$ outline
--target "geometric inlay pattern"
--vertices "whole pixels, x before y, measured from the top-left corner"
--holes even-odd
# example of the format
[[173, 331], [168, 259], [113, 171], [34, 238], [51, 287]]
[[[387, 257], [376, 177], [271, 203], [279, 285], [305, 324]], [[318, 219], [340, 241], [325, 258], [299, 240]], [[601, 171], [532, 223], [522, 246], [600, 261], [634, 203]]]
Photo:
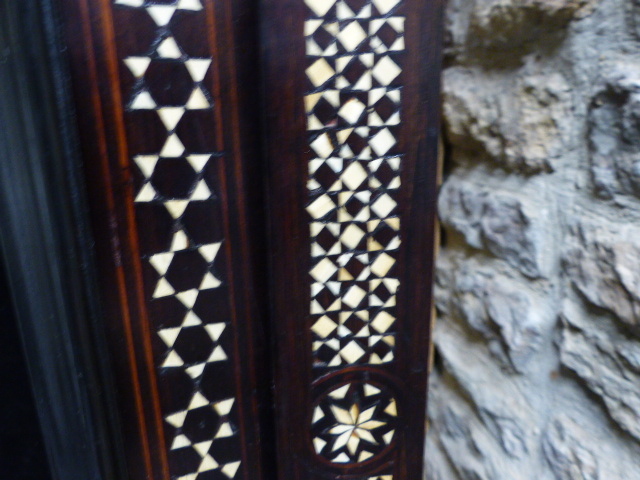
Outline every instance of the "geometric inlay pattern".
[[397, 206], [402, 155], [397, 146], [401, 102], [402, 58], [404, 47], [404, 16], [397, 13], [402, 0], [305, 0], [309, 16], [305, 23], [307, 93], [305, 103], [310, 150], [308, 190], [310, 198], [306, 209], [310, 218], [311, 250], [311, 305], [314, 365], [334, 367], [355, 364], [380, 364], [394, 360], [396, 309], [396, 296], [399, 286], [396, 269], [397, 253], [400, 246], [400, 223]]
[[[319, 401], [313, 412], [312, 425], [313, 445], [317, 454], [334, 463], [355, 463], [365, 461], [384, 451], [393, 440], [398, 413], [395, 399], [380, 387], [365, 383], [350, 383], [332, 390]], [[385, 480], [388, 476], [380, 477]]]
[[[175, 387], [169, 384], [167, 397], [177, 398], [163, 413], [169, 434], [169, 460], [172, 478], [179, 480], [234, 479], [241, 466], [233, 381], [231, 377], [233, 366], [229, 358], [229, 317], [225, 313], [225, 302], [217, 292], [225, 287], [219, 266], [223, 243], [220, 227], [211, 222], [220, 206], [215, 192], [217, 163], [222, 157], [210, 140], [214, 135], [212, 96], [205, 86], [205, 79], [210, 73], [213, 57], [194, 54], [184, 27], [204, 14], [201, 0], [150, 1], [146, 0], [115, 0], [116, 8], [134, 10], [141, 27], [151, 25], [151, 34], [139, 51], [123, 56], [123, 66], [130, 76], [132, 86], [124, 100], [128, 117], [142, 127], [151, 128], [157, 126], [164, 141], [153, 150], [143, 150], [131, 156], [140, 178], [135, 197], [139, 233], [143, 239], [147, 232], [152, 240], [142, 246], [143, 260], [150, 266], [148, 286], [150, 310], [164, 349], [158, 364], [159, 372], [167, 378], [179, 380]], [[141, 135], [133, 131], [130, 136]]]

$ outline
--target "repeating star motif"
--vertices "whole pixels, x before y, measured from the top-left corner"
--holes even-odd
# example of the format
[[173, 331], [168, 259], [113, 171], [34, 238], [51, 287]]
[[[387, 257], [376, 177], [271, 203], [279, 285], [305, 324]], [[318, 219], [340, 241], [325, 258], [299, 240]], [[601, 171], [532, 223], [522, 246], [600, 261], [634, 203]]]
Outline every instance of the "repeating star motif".
[[395, 268], [397, 253], [401, 245], [397, 197], [401, 185], [400, 176], [402, 155], [398, 152], [398, 130], [401, 125], [401, 81], [405, 18], [400, 11], [402, 0], [305, 0], [309, 14], [304, 30], [307, 58], [306, 73], [309, 89], [304, 99], [310, 148], [314, 156], [310, 161], [308, 187], [310, 198], [306, 209], [310, 217], [311, 251], [311, 301], [314, 365], [332, 367], [360, 363], [379, 364], [392, 362], [394, 358], [396, 293], [400, 287]]
[[395, 432], [395, 425], [397, 414], [396, 402], [389, 394], [378, 387], [368, 383], [345, 384], [333, 390], [320, 400], [313, 413], [312, 428], [314, 434], [313, 443], [316, 453], [335, 463], [356, 463], [365, 461], [380, 453], [392, 442]]
[[[147, 122], [153, 123], [149, 115], [156, 116], [156, 124], [164, 128], [166, 136], [159, 150], [134, 155], [132, 160], [142, 179], [135, 196], [136, 206], [161, 205], [168, 215], [161, 216], [171, 222], [170, 245], [151, 252], [144, 257], [156, 274], [149, 291], [151, 302], [173, 302], [184, 307], [184, 316], [181, 323], [162, 327], [156, 332], [167, 349], [161, 361], [160, 368], [186, 373], [193, 381], [193, 394], [186, 408], [163, 416], [174, 432], [169, 455], [172, 478], [179, 480], [194, 480], [210, 477], [234, 479], [241, 467], [241, 461], [229, 458], [228, 441], [238, 433], [232, 421], [235, 398], [210, 401], [199, 387], [203, 374], [212, 363], [229, 361], [222, 344], [228, 327], [225, 318], [213, 319], [199, 316], [199, 299], [225, 284], [215, 271], [223, 241], [204, 243], [195, 241], [187, 219], [191, 209], [211, 205], [215, 197], [210, 172], [210, 163], [221, 157], [221, 153], [204, 150], [189, 135], [189, 122], [213, 108], [213, 100], [205, 85], [213, 60], [209, 57], [190, 57], [171, 30], [178, 11], [184, 21], [186, 14], [198, 14], [204, 10], [201, 0], [177, 0], [160, 3], [148, 0], [113, 0], [117, 7], [143, 10], [156, 26], [155, 37], [147, 51], [123, 57], [123, 75], [132, 74], [133, 86], [125, 106], [128, 115], [142, 115]], [[197, 348], [191, 343], [197, 339]]]
[[[200, 391], [196, 391], [186, 409], [169, 415], [165, 419], [176, 431], [171, 447], [172, 451], [191, 448], [198, 454], [201, 459], [199, 466], [195, 472], [177, 477], [177, 480], [197, 480], [200, 474], [213, 470], [219, 469], [227, 478], [234, 479], [241, 462], [237, 461], [221, 464], [214, 458], [215, 454], [212, 450], [212, 446], [216, 440], [234, 436], [234, 431], [229, 419], [230, 414], [235, 402], [233, 398], [213, 403], [208, 400]], [[191, 421], [196, 422], [201, 421], [202, 415], [213, 415], [218, 419], [217, 431], [213, 438], [202, 441], [194, 442], [189, 438], [189, 434], [185, 430], [185, 424]]]

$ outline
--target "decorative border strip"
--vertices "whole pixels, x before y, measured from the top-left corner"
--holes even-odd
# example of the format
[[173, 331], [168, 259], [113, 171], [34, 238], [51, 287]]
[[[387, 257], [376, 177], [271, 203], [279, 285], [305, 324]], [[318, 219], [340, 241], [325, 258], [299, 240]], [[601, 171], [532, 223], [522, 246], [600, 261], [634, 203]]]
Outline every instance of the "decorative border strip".
[[397, 255], [401, 244], [397, 207], [402, 155], [397, 146], [398, 131], [401, 127], [402, 59], [404, 48], [404, 16], [396, 13], [402, 0], [305, 0], [309, 15], [305, 23], [307, 93], [305, 99], [309, 144], [315, 157], [310, 160], [308, 184], [312, 266], [310, 273], [314, 365], [336, 367], [359, 364], [380, 364], [393, 362], [395, 345], [396, 295], [400, 285], [396, 272]]
[[[136, 213], [143, 260], [148, 264], [145, 281], [150, 293], [148, 303], [151, 321], [162, 344], [156, 357], [162, 359], [157, 367], [164, 380], [159, 383], [164, 418], [173, 435], [168, 446], [170, 474], [178, 480], [195, 480], [215, 473], [229, 479], [235, 478], [242, 463], [238, 434], [233, 364], [229, 357], [233, 349], [228, 315], [229, 299], [220, 264], [227, 261], [224, 255], [220, 207], [216, 189], [219, 179], [219, 163], [225, 159], [209, 139], [214, 129], [213, 98], [204, 85], [214, 58], [198, 54], [203, 50], [188, 35], [189, 25], [205, 14], [200, 0], [179, 0], [172, 4], [157, 4], [144, 0], [115, 0], [116, 7], [130, 10], [140, 24], [130, 21], [125, 25], [129, 31], [139, 28], [132, 36], [136, 38], [125, 46], [132, 51], [121, 60], [130, 73], [131, 92], [126, 101], [126, 116], [129, 120], [128, 137], [138, 146], [132, 159], [137, 168]], [[145, 128], [165, 129], [166, 140], [154, 150], [143, 138]]]

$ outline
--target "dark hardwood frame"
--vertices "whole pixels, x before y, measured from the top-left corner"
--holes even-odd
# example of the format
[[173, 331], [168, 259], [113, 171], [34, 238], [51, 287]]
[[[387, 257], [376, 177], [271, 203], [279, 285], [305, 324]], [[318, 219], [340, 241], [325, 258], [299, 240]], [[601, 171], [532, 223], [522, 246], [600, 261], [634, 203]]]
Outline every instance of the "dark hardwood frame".
[[[402, 289], [398, 296], [398, 332], [395, 362], [383, 368], [361, 366], [345, 368], [336, 373], [313, 373], [310, 347], [312, 340], [309, 318], [310, 293], [309, 218], [305, 208], [310, 198], [307, 187], [309, 147], [304, 101], [306, 91], [304, 25], [308, 12], [302, 0], [262, 0], [262, 52], [264, 79], [267, 155], [269, 166], [269, 187], [272, 317], [272, 325], [277, 355], [275, 366], [277, 438], [279, 477], [291, 480], [310, 480], [334, 478], [362, 479], [384, 474], [391, 465], [397, 465], [395, 480], [418, 480], [422, 478], [425, 424], [415, 420], [425, 418], [432, 303], [433, 264], [436, 238], [435, 224], [437, 189], [442, 21], [444, 0], [405, 0], [404, 10], [406, 14], [405, 37], [407, 46], [403, 74], [402, 114], [404, 119], [399, 144], [405, 156], [399, 205], [402, 219], [401, 236], [403, 244], [398, 264]], [[321, 462], [310, 447], [310, 409], [319, 388], [325, 389], [338, 375], [341, 382], [365, 378], [380, 379], [395, 392], [404, 407], [394, 456], [384, 453], [371, 462], [341, 466]]]
[[[114, 23], [114, 0], [56, 0], [65, 18], [63, 30], [68, 52], [82, 155], [86, 160], [84, 167], [96, 254], [100, 291], [107, 319], [106, 333], [112, 360], [111, 369], [118, 378], [118, 410], [122, 417], [124, 442], [128, 447], [125, 455], [130, 477], [170, 480], [166, 426], [160, 404], [154, 345], [159, 342], [148, 313], [145, 268], [142, 264], [134, 200], [137, 176], [130, 154], [134, 152], [125, 119], [127, 112], [122, 92], [123, 80], [127, 73], [118, 52], [118, 41], [127, 42], [136, 26]], [[218, 170], [228, 264], [225, 268], [231, 294], [232, 323], [236, 329], [238, 341], [234, 353], [234, 377], [241, 386], [242, 396], [237, 398], [243, 411], [253, 418], [240, 418], [243, 439], [242, 446], [245, 477], [255, 479], [274, 475], [274, 445], [262, 442], [259, 432], [269, 433], [272, 429], [268, 351], [266, 338], [266, 244], [259, 239], [263, 231], [262, 170], [259, 154], [258, 88], [239, 91], [237, 85], [255, 83], [257, 60], [257, 7], [254, 0], [215, 2], [203, 0], [206, 32], [202, 40], [215, 56], [214, 73], [205, 80], [214, 100], [216, 124], [209, 132], [222, 152]], [[244, 143], [244, 138], [256, 140]]]
[[[150, 452], [163, 451], [161, 419], [153, 400], [140, 398], [140, 390], [154, 390], [148, 333], [143, 318], [141, 279], [132, 239], [131, 207], [113, 200], [132, 197], [131, 176], [123, 131], [117, 129], [119, 109], [112, 85], [118, 83], [106, 13], [111, 0], [9, 0], [0, 4], [0, 101], [0, 153], [0, 246], [5, 257], [53, 475], [58, 480], [104, 480], [131, 478], [169, 479], [165, 463]], [[307, 467], [320, 477], [327, 474], [309, 466], [307, 404], [312, 403], [309, 329], [300, 330], [299, 319], [308, 317], [308, 223], [304, 208], [308, 198], [304, 152], [308, 147], [303, 103], [304, 83], [302, 25], [304, 14], [301, 0], [263, 0], [261, 8], [262, 37], [247, 33], [258, 23], [256, 1], [240, 0], [209, 5], [211, 41], [218, 42], [221, 69], [231, 74], [218, 78], [218, 88], [234, 95], [238, 107], [224, 106], [223, 116], [233, 120], [220, 134], [229, 151], [243, 162], [229, 163], [225, 176], [229, 187], [228, 208], [241, 214], [237, 222], [228, 222], [228, 235], [240, 248], [231, 255], [247, 278], [235, 280], [239, 318], [255, 320], [266, 307], [266, 258], [271, 258], [273, 343], [280, 353], [274, 360], [277, 408], [278, 476], [292, 480], [306, 480]], [[433, 261], [435, 218], [442, 0], [405, 0], [414, 14], [407, 16], [407, 40], [413, 46], [406, 55], [403, 107], [407, 121], [400, 140], [409, 161], [402, 172], [404, 188], [401, 199], [403, 248], [399, 276], [404, 286], [398, 319], [412, 318], [411, 329], [401, 325], [396, 367], [370, 374], [385, 381], [404, 402], [405, 416], [423, 419], [425, 407]], [[267, 436], [272, 429], [266, 332], [246, 333], [252, 373], [243, 379], [245, 391], [257, 391], [257, 402], [246, 398], [245, 408], [253, 410]], [[402, 465], [397, 476], [402, 480], [421, 478], [424, 425], [403, 425], [397, 456], [383, 461]], [[274, 445], [260, 445], [259, 434], [250, 439], [257, 452], [250, 460], [255, 478], [275, 478]], [[264, 190], [258, 142], [241, 142], [241, 137], [258, 139], [263, 135], [255, 119], [262, 107], [269, 179]], [[269, 199], [270, 221], [269, 248], [261, 241], [264, 195]], [[118, 359], [123, 327], [131, 317], [138, 319], [128, 331], [128, 358]], [[360, 467], [340, 469], [328, 467], [339, 478], [359, 478], [370, 471]], [[255, 76], [261, 52], [262, 63], [262, 105]], [[357, 378], [363, 368], [341, 371], [342, 379]], [[239, 93], [238, 82], [252, 83], [257, 89]], [[153, 432], [128, 427], [139, 425], [140, 414]], [[104, 319], [118, 319], [122, 324], [107, 324]]]
[[0, 4], [0, 157], [0, 247], [6, 266], [10, 290], [18, 320], [52, 476], [61, 480], [106, 480], [123, 478], [122, 446], [112, 380], [102, 333], [103, 319], [96, 293], [95, 273], [82, 176], [64, 47], [58, 34], [60, 18], [51, 0], [9, 0]]

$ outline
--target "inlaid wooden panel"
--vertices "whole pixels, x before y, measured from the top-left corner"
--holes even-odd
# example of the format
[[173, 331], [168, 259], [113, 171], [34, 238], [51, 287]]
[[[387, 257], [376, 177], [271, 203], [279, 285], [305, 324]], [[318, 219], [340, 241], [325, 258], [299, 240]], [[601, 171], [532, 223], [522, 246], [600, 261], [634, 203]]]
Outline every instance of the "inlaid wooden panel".
[[272, 259], [273, 331], [277, 341], [276, 396], [279, 449], [279, 477], [306, 480], [343, 478], [398, 480], [421, 479], [429, 342], [437, 170], [438, 98], [442, 2], [433, 0], [263, 0], [263, 60], [265, 64], [269, 147]]
[[269, 442], [264, 450], [261, 444], [268, 408], [268, 362], [264, 347], [265, 283], [260, 276], [264, 260], [261, 218], [261, 177], [257, 153], [259, 149], [255, 52], [256, 12], [250, 2], [201, 0], [62, 0], [82, 145], [106, 320], [125, 436], [124, 447], [132, 479], [195, 480], [260, 479], [269, 468]]

